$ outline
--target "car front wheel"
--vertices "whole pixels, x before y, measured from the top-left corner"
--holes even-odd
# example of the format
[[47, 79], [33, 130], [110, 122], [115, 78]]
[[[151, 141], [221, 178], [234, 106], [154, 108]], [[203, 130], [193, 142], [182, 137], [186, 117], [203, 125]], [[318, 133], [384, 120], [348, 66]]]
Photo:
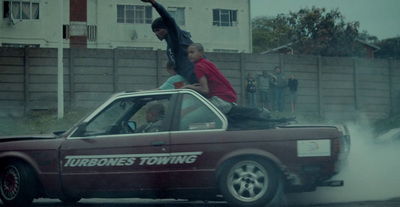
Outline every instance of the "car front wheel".
[[265, 206], [271, 203], [271, 202], [278, 193], [279, 179], [279, 175], [275, 167], [269, 162], [263, 159], [257, 158], [243, 158], [228, 163], [223, 167], [218, 184], [221, 192], [223, 196], [230, 206], [241, 207], [256, 207]]
[[5, 205], [10, 206], [30, 206], [32, 202], [34, 197], [35, 187], [34, 183], [33, 171], [30, 167], [25, 164], [21, 162], [15, 162], [4, 165], [1, 170], [0, 179], [0, 193], [1, 199]]

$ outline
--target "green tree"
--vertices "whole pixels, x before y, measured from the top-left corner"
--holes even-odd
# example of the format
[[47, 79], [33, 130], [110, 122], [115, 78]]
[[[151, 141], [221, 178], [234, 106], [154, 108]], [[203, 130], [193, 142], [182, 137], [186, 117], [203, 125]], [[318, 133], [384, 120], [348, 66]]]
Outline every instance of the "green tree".
[[380, 49], [380, 50], [375, 53], [375, 57], [378, 58], [387, 58], [400, 59], [400, 37], [396, 37], [398, 38], [391, 38], [383, 40], [375, 44], [382, 49]]
[[271, 48], [275, 47], [277, 45], [271, 44], [273, 39], [274, 40], [275, 38], [273, 26], [273, 19], [266, 17], [258, 17], [252, 20], [252, 33], [253, 47], [253, 51], [258, 53], [268, 49]]
[[320, 9], [313, 6], [311, 9], [301, 9], [297, 12], [291, 12], [288, 14], [280, 14], [273, 18], [264, 17], [260, 17], [253, 19], [253, 49], [256, 53], [271, 49], [283, 45], [291, 43], [297, 54], [308, 55], [335, 56], [354, 56], [361, 52], [361, 47], [354, 43], [354, 39], [361, 38], [358, 30], [359, 26], [359, 22], [345, 22], [342, 14], [336, 9], [328, 12], [325, 8]]
[[284, 19], [265, 17], [257, 17], [252, 20], [253, 31], [253, 48], [254, 52], [262, 52], [274, 48], [278, 47], [282, 45], [290, 42], [289, 35], [287, 34], [292, 33], [292, 28], [290, 28], [287, 22], [280, 22], [285, 21]]

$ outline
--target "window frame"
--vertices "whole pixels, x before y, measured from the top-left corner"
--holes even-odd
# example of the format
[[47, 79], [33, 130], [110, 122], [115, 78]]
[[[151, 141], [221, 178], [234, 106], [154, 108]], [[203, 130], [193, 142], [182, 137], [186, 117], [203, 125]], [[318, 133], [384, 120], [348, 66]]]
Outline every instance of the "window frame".
[[174, 18], [177, 25], [181, 26], [185, 26], [186, 21], [185, 8], [186, 7], [168, 7], [167, 10], [172, 17]]
[[[178, 104], [175, 105], [175, 112], [172, 116], [172, 120], [174, 120], [173, 125], [170, 132], [176, 131], [174, 132], [185, 132], [208, 131], [226, 131], [228, 124], [226, 116], [221, 113], [215, 106], [204, 97], [197, 93], [182, 91], [177, 102]], [[183, 105], [185, 96], [191, 97], [195, 100], [208, 111], [208, 112], [214, 116], [214, 121], [218, 120], [220, 123], [215, 122], [215, 127], [209, 127], [201, 128], [201, 126], [205, 126], [206, 123], [213, 124], [209, 121], [205, 122], [197, 122], [200, 120], [194, 119], [197, 123], [200, 124], [200, 128], [190, 128], [190, 123], [188, 124], [189, 128], [183, 127], [182, 129], [182, 119], [186, 116], [182, 116], [181, 112], [184, 107]], [[191, 124], [196, 124], [195, 122]]]
[[[16, 2], [12, 1], [3, 1], [3, 18], [11, 18], [14, 20], [20, 20], [18, 21], [27, 20], [39, 20], [40, 18], [40, 2], [24, 1], [20, 1]], [[13, 12], [13, 5], [16, 5], [19, 4], [18, 13], [18, 15], [17, 15], [12, 14], [16, 12], [16, 10]], [[29, 16], [25, 16], [27, 15], [27, 11], [24, 12], [24, 6], [22, 6], [27, 4], [29, 4]], [[37, 8], [36, 15], [33, 15], [33, 6], [34, 4]]]
[[238, 10], [226, 9], [213, 9], [213, 26], [224, 27], [237, 27], [238, 23]]
[[118, 4], [117, 7], [117, 23], [136, 24], [151, 24], [152, 22], [152, 16], [153, 10], [152, 6], [136, 5], [130, 5]]

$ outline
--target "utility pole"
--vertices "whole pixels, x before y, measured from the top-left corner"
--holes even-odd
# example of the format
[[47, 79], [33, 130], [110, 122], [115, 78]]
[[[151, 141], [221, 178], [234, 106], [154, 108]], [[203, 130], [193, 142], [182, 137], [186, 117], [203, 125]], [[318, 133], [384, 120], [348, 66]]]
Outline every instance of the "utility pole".
[[59, 34], [58, 55], [58, 82], [57, 80], [58, 86], [57, 96], [58, 108], [58, 119], [62, 119], [64, 115], [64, 90], [63, 69], [63, 0], [59, 0], [59, 10], [60, 15], [59, 24]]

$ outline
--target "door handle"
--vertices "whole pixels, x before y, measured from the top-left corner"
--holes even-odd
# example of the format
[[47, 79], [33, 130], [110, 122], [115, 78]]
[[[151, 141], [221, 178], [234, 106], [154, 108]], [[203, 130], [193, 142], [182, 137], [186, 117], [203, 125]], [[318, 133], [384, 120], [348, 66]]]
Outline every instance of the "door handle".
[[152, 144], [150, 145], [155, 146], [161, 146], [165, 145], [165, 141], [154, 141], [150, 143]]

